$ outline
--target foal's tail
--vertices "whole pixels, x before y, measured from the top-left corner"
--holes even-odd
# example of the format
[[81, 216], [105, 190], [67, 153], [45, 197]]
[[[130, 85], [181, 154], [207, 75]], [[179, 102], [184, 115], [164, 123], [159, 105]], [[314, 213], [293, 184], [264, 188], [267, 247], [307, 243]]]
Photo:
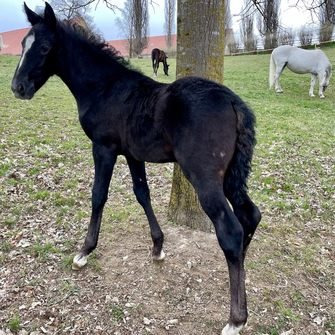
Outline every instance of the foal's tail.
[[236, 204], [243, 204], [247, 189], [247, 179], [250, 172], [254, 146], [256, 145], [255, 131], [256, 119], [254, 114], [241, 99], [233, 101], [233, 107], [237, 117], [237, 136], [235, 153], [231, 164], [226, 173], [224, 184], [224, 191], [227, 196], [233, 198]]
[[269, 82], [270, 90], [273, 87], [274, 83], [275, 64], [273, 57], [273, 53], [271, 53], [270, 66]]

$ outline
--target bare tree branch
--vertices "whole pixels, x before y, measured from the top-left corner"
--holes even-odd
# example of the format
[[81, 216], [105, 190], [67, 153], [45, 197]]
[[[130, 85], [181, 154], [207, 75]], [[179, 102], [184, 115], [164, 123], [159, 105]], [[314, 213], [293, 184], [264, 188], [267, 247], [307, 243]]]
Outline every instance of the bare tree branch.
[[[248, 15], [246, 14], [242, 14], [241, 18], [240, 29], [240, 33], [241, 37], [244, 47], [244, 49], [248, 51], [257, 49], [257, 40], [254, 34], [254, 13]], [[246, 0], [244, 1], [246, 4]]]
[[[77, 9], [83, 7], [88, 6], [91, 4], [96, 3], [95, 10], [100, 3], [104, 3], [108, 9], [111, 9], [115, 14], [116, 10], [121, 10], [119, 11], [123, 10], [117, 6], [118, 5], [113, 4], [113, 0], [86, 0], [84, 4], [78, 5], [79, 6], [74, 9]], [[154, 0], [150, 0], [149, 3], [154, 9], [154, 7], [155, 5], [160, 6]]]
[[[310, 12], [311, 22], [319, 21], [320, 9], [323, 8], [329, 8], [328, 16], [330, 22], [335, 23], [335, 11], [334, 0], [296, 0], [295, 4], [290, 5], [289, 8], [296, 8], [300, 10], [306, 10]], [[247, 5], [245, 7], [242, 12], [247, 13], [251, 11], [258, 11], [263, 17], [264, 15], [263, 7], [265, 0], [249, 0]], [[242, 13], [238, 14], [241, 15]]]
[[127, 45], [129, 48], [129, 57], [132, 57], [133, 55], [140, 56], [143, 50], [147, 47], [148, 39], [148, 26], [149, 22], [148, 5], [148, 0], [128, 0], [124, 2], [124, 7], [121, 11], [122, 18], [117, 18], [115, 22], [121, 32], [122, 36], [127, 39]]

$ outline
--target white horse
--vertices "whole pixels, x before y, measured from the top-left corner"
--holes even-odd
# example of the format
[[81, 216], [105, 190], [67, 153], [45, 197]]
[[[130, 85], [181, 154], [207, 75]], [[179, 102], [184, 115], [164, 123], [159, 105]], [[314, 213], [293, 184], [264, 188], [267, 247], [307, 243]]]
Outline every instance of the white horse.
[[299, 74], [311, 73], [311, 85], [309, 93], [310, 97], [315, 97], [313, 91], [317, 75], [318, 76], [319, 84], [319, 94], [320, 98], [325, 98], [324, 94], [323, 94], [329, 84], [329, 80], [331, 76], [332, 68], [331, 64], [324, 52], [318, 49], [316, 50], [306, 50], [291, 46], [285, 45], [286, 46], [281, 46], [274, 49], [271, 55], [270, 66], [270, 74], [269, 78], [270, 90], [275, 82], [275, 88], [277, 93], [282, 93], [283, 91], [280, 86], [279, 78], [286, 65], [292, 72]]
[[1, 52], [2, 47], [3, 48], [7, 48], [8, 46], [9, 45], [5, 45], [4, 46], [2, 37], [0, 34], [0, 54]]

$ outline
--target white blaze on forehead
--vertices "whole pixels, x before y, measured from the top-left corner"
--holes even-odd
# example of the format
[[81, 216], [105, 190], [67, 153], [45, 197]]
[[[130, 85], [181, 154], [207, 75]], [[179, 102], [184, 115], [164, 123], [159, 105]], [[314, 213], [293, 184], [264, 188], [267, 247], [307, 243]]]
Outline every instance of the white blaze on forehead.
[[25, 45], [18, 68], [18, 70], [21, 66], [24, 60], [26, 53], [28, 52], [32, 45], [35, 40], [35, 39], [34, 35], [29, 35], [31, 36], [28, 36], [26, 40]]

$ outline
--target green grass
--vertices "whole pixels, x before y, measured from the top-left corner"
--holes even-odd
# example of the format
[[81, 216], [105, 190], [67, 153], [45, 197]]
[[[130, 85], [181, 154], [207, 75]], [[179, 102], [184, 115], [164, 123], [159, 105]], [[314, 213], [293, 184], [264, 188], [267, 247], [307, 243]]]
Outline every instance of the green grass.
[[19, 331], [22, 327], [20, 326], [20, 322], [18, 313], [14, 313], [14, 315], [10, 318], [8, 323], [8, 327], [10, 330], [15, 332]]
[[112, 306], [110, 310], [110, 313], [113, 321], [115, 322], [119, 322], [121, 320], [124, 308], [122, 307], [124, 306]]

